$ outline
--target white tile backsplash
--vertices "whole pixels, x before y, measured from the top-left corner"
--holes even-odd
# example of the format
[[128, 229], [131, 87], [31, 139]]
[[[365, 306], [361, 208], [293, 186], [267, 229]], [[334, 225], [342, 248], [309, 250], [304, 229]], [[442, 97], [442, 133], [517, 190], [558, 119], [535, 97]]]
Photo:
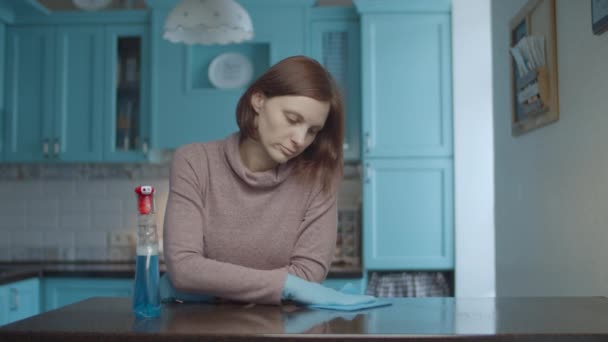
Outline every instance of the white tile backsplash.
[[[110, 246], [108, 238], [111, 232], [137, 232], [137, 207], [134, 189], [137, 185], [149, 184], [155, 187], [155, 205], [159, 239], [162, 239], [162, 227], [169, 188], [168, 165], [105, 165], [65, 165], [1, 165], [0, 178], [0, 261], [61, 260], [97, 261], [116, 260], [132, 260], [133, 248]], [[339, 203], [360, 203], [361, 197], [360, 179], [343, 181]]]
[[74, 198], [62, 199], [59, 200], [59, 213], [61, 216], [66, 215], [90, 215], [91, 209], [91, 203], [90, 199], [86, 198], [78, 198], [72, 197]]

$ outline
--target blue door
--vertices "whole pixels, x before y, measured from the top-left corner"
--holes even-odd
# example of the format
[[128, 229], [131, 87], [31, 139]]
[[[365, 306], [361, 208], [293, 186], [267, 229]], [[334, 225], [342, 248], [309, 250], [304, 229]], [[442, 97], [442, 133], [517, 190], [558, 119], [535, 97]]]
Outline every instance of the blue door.
[[400, 13], [396, 14], [374, 13], [362, 17], [362, 62], [365, 67], [362, 77], [363, 97], [363, 151], [365, 157], [449, 156], [452, 154], [451, 61], [451, 41], [450, 18], [448, 13]]
[[6, 106], [5, 114], [6, 132], [4, 148], [5, 160], [25, 162], [50, 159], [53, 140], [53, 108], [55, 94], [51, 91], [54, 87], [55, 35], [54, 29], [43, 26], [31, 26], [27, 27], [9, 27], [7, 34], [7, 58], [5, 98]]
[[364, 265], [367, 270], [437, 270], [453, 268], [453, 199], [452, 160], [442, 158], [411, 158], [409, 159], [389, 159], [369, 160], [364, 162], [363, 213], [364, 232], [363, 237]]
[[104, 58], [103, 39], [103, 27], [99, 26], [67, 25], [57, 28], [56, 53], [56, 77], [53, 96], [57, 99], [54, 108], [54, 132], [52, 143], [52, 154], [54, 158], [64, 161], [102, 161], [102, 120], [104, 115], [102, 101], [103, 78], [104, 74], [103, 63]]
[[103, 66], [106, 71], [103, 81], [99, 83], [99, 93], [104, 95], [104, 104], [103, 108], [104, 116], [103, 126], [105, 130], [103, 141], [104, 161], [142, 161], [147, 159], [150, 141], [149, 66], [149, 51], [147, 31], [143, 24], [131, 24], [129, 25], [109, 25], [105, 27], [105, 33], [103, 57]]

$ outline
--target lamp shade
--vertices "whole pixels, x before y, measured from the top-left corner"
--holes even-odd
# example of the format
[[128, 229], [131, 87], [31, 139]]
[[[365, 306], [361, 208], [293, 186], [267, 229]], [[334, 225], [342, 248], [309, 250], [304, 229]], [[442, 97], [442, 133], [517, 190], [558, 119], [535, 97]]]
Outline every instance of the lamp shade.
[[252, 39], [254, 35], [251, 19], [246, 10], [234, 0], [183, 0], [171, 11], [165, 23], [164, 38], [174, 43], [181, 42], [188, 44], [222, 44], [237, 43]]

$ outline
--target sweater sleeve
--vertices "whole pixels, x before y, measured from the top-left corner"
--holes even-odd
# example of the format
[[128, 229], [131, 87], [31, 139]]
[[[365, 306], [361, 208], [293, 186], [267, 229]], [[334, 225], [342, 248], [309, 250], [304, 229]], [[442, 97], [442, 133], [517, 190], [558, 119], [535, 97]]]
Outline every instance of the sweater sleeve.
[[287, 276], [287, 267], [271, 270], [259, 270], [205, 258], [203, 239], [203, 220], [204, 194], [206, 189], [208, 169], [205, 149], [200, 145], [189, 145], [176, 151], [173, 158], [170, 179], [170, 187], [164, 223], [164, 251], [168, 274], [175, 288], [179, 291], [201, 293], [239, 301], [272, 304], [280, 303], [283, 285]]
[[319, 283], [324, 280], [329, 270], [335, 250], [337, 234], [337, 190], [340, 178], [338, 175], [335, 175], [331, 192], [322, 192], [319, 183], [307, 209], [299, 231], [299, 236], [294, 247], [288, 270], [289, 273], [310, 281]]

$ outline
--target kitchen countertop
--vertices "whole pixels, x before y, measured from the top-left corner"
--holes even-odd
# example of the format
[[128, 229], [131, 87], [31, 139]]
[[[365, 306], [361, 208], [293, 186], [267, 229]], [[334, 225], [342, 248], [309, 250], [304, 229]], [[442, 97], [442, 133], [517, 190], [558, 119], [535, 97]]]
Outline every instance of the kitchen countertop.
[[[63, 263], [51, 262], [29, 263], [20, 262], [18, 263], [0, 263], [0, 285], [34, 277], [94, 277], [117, 278], [134, 278], [135, 262], [130, 262], [115, 263], [109, 262], [83, 262]], [[329, 273], [327, 278], [362, 278], [362, 271], [359, 269], [344, 267], [334, 267]], [[161, 274], [165, 272], [165, 264], [161, 263], [160, 268]]]
[[393, 298], [391, 306], [350, 313], [333, 311], [298, 308], [292, 305], [277, 306], [233, 304], [164, 304], [159, 319], [136, 320], [131, 312], [131, 301], [127, 298], [98, 298], [93, 298], [17, 322], [0, 328], [0, 341], [80, 341], [86, 338], [98, 341], [245, 341], [260, 340], [307, 341], [312, 338], [335, 341], [424, 340], [444, 341], [458, 339], [480, 341], [597, 341], [608, 340], [608, 299], [603, 297], [458, 298]]

